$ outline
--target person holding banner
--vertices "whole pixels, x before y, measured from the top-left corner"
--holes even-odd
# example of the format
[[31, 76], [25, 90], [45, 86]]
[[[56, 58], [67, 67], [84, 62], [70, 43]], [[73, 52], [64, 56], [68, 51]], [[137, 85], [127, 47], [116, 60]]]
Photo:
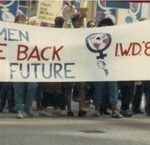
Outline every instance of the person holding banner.
[[[98, 117], [100, 115], [99, 111], [100, 113], [100, 108], [102, 97], [103, 99], [104, 94], [108, 94], [106, 95], [109, 96], [109, 102], [111, 106], [112, 112], [112, 117], [115, 118], [121, 118], [122, 116], [118, 111], [117, 107], [118, 101], [118, 93], [117, 82], [112, 81], [110, 82], [95, 82], [95, 112], [94, 116]], [[112, 20], [109, 18], [105, 18], [101, 20], [97, 25], [99, 27], [110, 26], [114, 25]]]
[[[64, 82], [60, 82], [58, 83], [39, 83], [39, 87], [38, 91], [41, 91], [42, 93], [43, 94], [40, 101], [42, 102], [38, 103], [39, 105], [40, 103], [39, 111], [40, 115], [44, 116], [48, 116], [50, 115], [48, 111], [47, 113], [47, 107], [49, 106], [53, 106], [55, 114], [56, 112], [59, 113], [61, 115], [66, 115], [66, 105], [67, 107], [67, 114], [68, 116], [72, 116], [74, 115], [72, 111], [71, 110], [71, 98], [72, 84], [70, 83]], [[64, 17], [60, 16], [57, 16], [55, 19], [54, 27], [57, 28], [63, 28], [64, 22], [65, 21]], [[42, 94], [41, 93], [37, 93], [40, 94]]]
[[[23, 104], [22, 106], [23, 102], [25, 96], [25, 102], [24, 109], [26, 113], [29, 117], [33, 117], [33, 114], [31, 110], [32, 109], [32, 105], [33, 97], [35, 96], [37, 87], [37, 83], [30, 83], [32, 82], [27, 83], [19, 82], [15, 82], [13, 85], [14, 89], [14, 93], [15, 105], [15, 109], [17, 113], [17, 118], [20, 119], [24, 117], [23, 114]], [[17, 15], [15, 19], [15, 23], [25, 24], [27, 21], [26, 17], [23, 15]]]
[[[79, 117], [83, 117], [86, 116], [87, 112], [84, 110], [83, 110], [85, 103], [84, 105], [85, 95], [85, 89], [86, 83], [84, 82], [78, 82], [80, 83], [75, 83], [75, 86], [76, 84], [79, 90], [78, 98], [79, 96], [78, 100], [79, 98], [79, 110], [78, 115]], [[79, 13], [74, 13], [76, 14], [72, 14], [70, 17], [70, 18], [72, 22], [73, 28], [81, 28], [81, 27], [83, 24], [83, 16]]]
[[[149, 83], [145, 82], [143, 87], [143, 82], [141, 81], [135, 81], [134, 83], [135, 87], [134, 85], [135, 88], [132, 102], [132, 110], [134, 114], [141, 114], [145, 113], [141, 110], [142, 97], [143, 93], [144, 90], [146, 101], [146, 106], [149, 106], [147, 102], [148, 101], [149, 103], [148, 95], [149, 97], [148, 92], [149, 92], [147, 88], [149, 85]], [[146, 19], [147, 18], [142, 18], [138, 21], [145, 21]], [[145, 109], [146, 113], [147, 111], [147, 109], [146, 108], [149, 108], [147, 107], [145, 107]]]
[[[101, 101], [98, 100], [101, 98], [98, 98], [94, 99], [94, 104], [96, 109], [97, 108], [94, 114], [94, 116], [99, 116], [99, 111], [100, 113], [100, 114], [107, 115], [111, 114], [108, 112], [107, 113], [107, 109], [109, 104], [109, 98], [107, 93], [106, 93], [108, 89], [107, 87], [107, 83], [102, 83], [105, 85], [101, 87], [103, 89], [100, 91], [103, 97], [102, 97]], [[87, 23], [87, 28], [92, 28], [96, 27], [96, 24], [94, 20], [89, 20]], [[97, 85], [97, 82], [92, 82], [94, 83], [88, 83], [91, 87], [96, 88], [98, 88], [94, 85]], [[92, 89], [95, 91], [94, 94], [96, 91], [96, 94], [99, 94], [99, 88], [97, 89]], [[100, 104], [99, 106], [99, 102], [102, 102]]]
[[[65, 110], [66, 105], [67, 107], [67, 116], [74, 116], [74, 115], [71, 108], [71, 94], [73, 85], [72, 83], [64, 82], [62, 83], [61, 84], [61, 92], [60, 107], [61, 111]], [[64, 17], [60, 16], [58, 16], [55, 18], [55, 22], [54, 27], [57, 28], [63, 28], [65, 21]]]
[[132, 112], [130, 110], [130, 104], [133, 97], [134, 89], [133, 90], [134, 86], [134, 82], [132, 81], [120, 81], [122, 82], [118, 82], [118, 86], [121, 94], [121, 108], [120, 113], [125, 117], [130, 117], [132, 116]]
[[132, 112], [135, 114], [142, 114], [145, 112], [142, 112], [141, 107], [142, 98], [143, 90], [143, 86], [142, 81], [135, 81], [134, 84], [134, 93], [132, 103]]

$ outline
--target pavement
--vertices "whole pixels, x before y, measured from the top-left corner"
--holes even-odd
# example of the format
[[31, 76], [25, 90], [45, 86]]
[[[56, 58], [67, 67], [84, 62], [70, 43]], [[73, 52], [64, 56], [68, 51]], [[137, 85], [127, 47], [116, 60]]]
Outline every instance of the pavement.
[[90, 112], [87, 117], [82, 118], [76, 117], [78, 116], [72, 117], [61, 116], [57, 114], [47, 117], [40, 117], [35, 110], [35, 118], [28, 118], [26, 115], [24, 119], [16, 119], [16, 114], [11, 114], [6, 112], [4, 113], [0, 113], [0, 145], [150, 145], [150, 118], [145, 115], [135, 115], [130, 118], [126, 118], [116, 119], [109, 116], [101, 116], [97, 118], [92, 117]]

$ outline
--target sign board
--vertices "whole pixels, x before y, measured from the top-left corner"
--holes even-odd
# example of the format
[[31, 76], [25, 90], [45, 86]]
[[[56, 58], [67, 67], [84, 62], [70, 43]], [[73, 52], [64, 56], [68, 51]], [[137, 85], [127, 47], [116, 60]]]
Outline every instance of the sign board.
[[106, 3], [106, 7], [116, 8], [119, 9], [117, 8], [122, 9], [129, 9], [129, 2], [113, 1], [107, 1]]
[[27, 17], [28, 17], [28, 14], [29, 8], [26, 6], [19, 5], [18, 8], [18, 12], [22, 14]]
[[38, 2], [37, 17], [39, 20], [39, 21], [49, 23], [54, 24], [54, 21], [56, 17], [57, 17], [61, 10], [62, 9], [63, 1], [53, 0], [47, 0], [45, 1], [40, 1]]
[[103, 19], [106, 18], [111, 18], [115, 24], [116, 18], [116, 9], [114, 9], [106, 7], [106, 1], [99, 1], [101, 0], [97, 1], [96, 14], [96, 21], [97, 23]]
[[7, 22], [14, 22], [17, 11], [18, 3], [19, 3], [18, 0], [11, 0], [7, 1], [5, 0], [1, 0], [0, 3], [0, 20]]
[[116, 81], [125, 80], [123, 81], [132, 80], [150, 80], [150, 60], [150, 39], [149, 41], [150, 28], [149, 30], [150, 20], [145, 20], [137, 23], [114, 26], [102, 27], [89, 29], [89, 28], [72, 29], [62, 28], [64, 29], [56, 28], [47, 28], [36, 26], [32, 26], [12, 23], [0, 22], [0, 68], [2, 68], [0, 72], [0, 81], [9, 81], [14, 82], [18, 81], [22, 82], [62, 82], [95, 81]]

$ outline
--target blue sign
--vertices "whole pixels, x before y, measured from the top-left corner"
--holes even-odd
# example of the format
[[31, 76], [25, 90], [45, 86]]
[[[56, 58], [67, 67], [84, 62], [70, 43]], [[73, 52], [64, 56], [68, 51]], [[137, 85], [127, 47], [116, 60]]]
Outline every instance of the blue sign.
[[96, 23], [97, 23], [103, 19], [106, 18], [111, 18], [115, 23], [116, 15], [116, 10], [114, 9], [108, 9], [106, 6], [106, 1], [100, 1], [100, 0], [97, 2], [96, 15]]
[[106, 3], [106, 7], [116, 8], [125, 9], [129, 9], [130, 5], [129, 6], [129, 2], [125, 2], [115, 1], [107, 1]]
[[140, 19], [141, 19], [142, 8], [142, 4], [140, 3], [130, 3], [130, 9], [132, 13], [137, 17], [135, 18], [139, 20]]
[[18, 0], [1, 0], [0, 3], [0, 20], [8, 22], [14, 22], [17, 11], [18, 3], [19, 3]]
[[[113, 21], [116, 16], [116, 11], [114, 10], [119, 9], [130, 9], [130, 10], [133, 15], [134, 17], [135, 15], [135, 19], [139, 20], [141, 17], [142, 6], [141, 3], [137, 3], [133, 2], [135, 3], [127, 2], [114, 1], [110, 1], [102, 0], [104, 1], [98, 0], [97, 5], [97, 11], [96, 20], [97, 22], [106, 17], [108, 17], [112, 19]], [[132, 23], [133, 21], [133, 17], [129, 16], [128, 15], [125, 19], [126, 22], [128, 23]]]
[[76, 0], [74, 6], [75, 4], [75, 8], [80, 8], [81, 1], [80, 0]]
[[29, 9], [27, 6], [23, 6], [19, 5], [18, 8], [18, 13], [22, 14], [27, 17], [28, 17], [28, 13]]

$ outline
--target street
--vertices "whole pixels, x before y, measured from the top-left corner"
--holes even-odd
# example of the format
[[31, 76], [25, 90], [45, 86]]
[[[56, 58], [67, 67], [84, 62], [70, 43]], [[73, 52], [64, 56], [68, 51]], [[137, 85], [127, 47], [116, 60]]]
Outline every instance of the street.
[[84, 118], [72, 117], [56, 116], [50, 117], [38, 117], [32, 118], [16, 119], [14, 114], [8, 114], [4, 113], [0, 115], [0, 145], [150, 145], [150, 118], [143, 115], [136, 115], [131, 118], [127, 118], [115, 119], [108, 116], [103, 116], [98, 118], [94, 118], [89, 116]]

